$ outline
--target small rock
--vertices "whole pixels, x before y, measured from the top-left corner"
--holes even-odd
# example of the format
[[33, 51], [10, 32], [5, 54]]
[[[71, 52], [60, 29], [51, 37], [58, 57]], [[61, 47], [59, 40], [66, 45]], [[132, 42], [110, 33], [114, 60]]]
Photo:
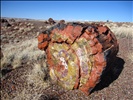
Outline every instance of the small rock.
[[3, 39], [7, 37], [5, 35], [1, 35], [1, 39]]
[[24, 32], [30, 31], [32, 29], [30, 28], [26, 28], [25, 27]]
[[26, 24], [27, 24], [27, 22], [23, 23]]
[[32, 26], [31, 25], [31, 29], [34, 29], [36, 27]]
[[23, 26], [22, 28], [21, 26], [18, 31], [19, 32], [23, 32], [24, 30]]
[[46, 24], [48, 24], [48, 22], [46, 21], [43, 22]]
[[10, 27], [12, 25], [6, 20], [2, 20], [1, 23], [3, 24], [0, 24], [4, 27]]
[[23, 24], [24, 23], [19, 23], [19, 26], [22, 26]]
[[30, 26], [31, 24], [32, 23], [28, 23], [27, 26]]
[[65, 24], [65, 20], [60, 20], [59, 24], [60, 23], [61, 24]]
[[13, 19], [8, 20], [11, 22], [15, 22], [15, 19], [11, 18]]
[[6, 20], [6, 19], [0, 19], [1, 23], [9, 22]]
[[16, 39], [13, 41], [17, 43], [20, 41]]
[[49, 18], [48, 21], [49, 24], [52, 25], [56, 23], [52, 18]]
[[17, 30], [20, 28], [17, 26], [15, 26], [14, 29]]
[[33, 22], [32, 24], [31, 22], [31, 26], [34, 26]]
[[42, 26], [40, 26], [39, 29], [42, 29]]

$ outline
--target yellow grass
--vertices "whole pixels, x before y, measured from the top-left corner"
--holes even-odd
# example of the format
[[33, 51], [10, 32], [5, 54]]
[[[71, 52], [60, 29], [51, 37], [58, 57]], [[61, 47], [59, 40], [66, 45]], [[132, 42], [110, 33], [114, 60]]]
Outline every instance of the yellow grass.
[[131, 59], [132, 63], [133, 61], [133, 52], [129, 52], [128, 54], [128, 58]]
[[38, 63], [34, 64], [32, 71], [29, 73], [27, 80], [28, 83], [31, 84], [36, 84], [36, 86], [39, 86], [44, 88], [48, 86], [48, 82], [45, 81], [44, 83], [44, 78], [47, 76], [48, 72], [45, 61], [43, 64], [38, 64], [40, 63], [36, 64]]
[[[11, 45], [7, 44], [6, 46], [5, 44], [3, 49], [2, 47], [2, 51], [4, 55], [4, 56], [1, 60], [1, 68], [7, 67], [8, 65], [12, 65], [14, 69], [22, 65], [22, 63], [32, 64], [33, 68], [34, 69], [29, 70], [28, 73], [27, 72], [25, 76], [28, 78], [24, 81], [26, 81], [28, 85], [28, 87], [24, 87], [22, 91], [17, 93], [16, 94], [15, 98], [12, 99], [15, 100], [38, 100], [39, 98], [42, 94], [45, 95], [42, 92], [44, 91], [42, 90], [49, 86], [48, 72], [45, 59], [45, 52], [38, 49], [37, 44], [38, 46], [38, 43], [37, 38], [33, 38], [35, 39], [32, 39], [20, 42], [21, 43], [15, 43]], [[10, 100], [10, 97], [7, 97], [7, 100]], [[31, 88], [31, 83], [34, 86], [32, 87]]]
[[12, 44], [8, 45], [10, 44], [5, 45], [4, 49], [2, 51], [4, 55], [4, 56], [1, 60], [1, 68], [6, 67], [8, 65], [12, 65], [14, 69], [15, 68], [18, 67], [22, 65], [22, 63], [33, 63], [40, 60], [44, 60], [45, 55], [44, 52], [44, 51], [39, 50], [37, 46], [38, 42], [37, 39], [33, 39], [29, 40], [23, 41], [17, 44], [14, 44], [10, 45]]
[[128, 37], [129, 38], [133, 38], [133, 24], [127, 25], [128, 24], [123, 24], [120, 26], [119, 26], [115, 23], [108, 23], [104, 24], [107, 25], [116, 36], [118, 38]]
[[[26, 82], [28, 83], [28, 87], [27, 88], [23, 87], [25, 88], [19, 93], [18, 92], [14, 99], [12, 100], [32, 100], [30, 99], [34, 100], [38, 100], [39, 98], [42, 94], [45, 95], [42, 93], [45, 88], [49, 86], [49, 80], [45, 80], [44, 82], [44, 77], [46, 77], [47, 72], [47, 68], [45, 63], [40, 64], [36, 63], [33, 65], [33, 69], [26, 74], [27, 78]], [[33, 87], [29, 86], [32, 84]]]

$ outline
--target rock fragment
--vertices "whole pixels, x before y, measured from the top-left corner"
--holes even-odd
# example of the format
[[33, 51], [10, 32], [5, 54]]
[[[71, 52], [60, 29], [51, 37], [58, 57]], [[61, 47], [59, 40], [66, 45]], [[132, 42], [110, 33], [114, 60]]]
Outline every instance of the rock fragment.
[[52, 18], [49, 18], [48, 21], [49, 24], [52, 25], [56, 23]]

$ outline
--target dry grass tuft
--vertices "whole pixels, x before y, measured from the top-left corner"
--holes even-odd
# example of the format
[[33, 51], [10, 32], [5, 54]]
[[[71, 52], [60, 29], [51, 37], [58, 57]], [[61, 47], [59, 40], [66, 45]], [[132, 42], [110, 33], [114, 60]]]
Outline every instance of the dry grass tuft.
[[46, 76], [48, 78], [47, 74], [48, 76], [48, 70], [45, 62], [42, 64], [38, 64], [40, 63], [36, 64], [38, 63], [34, 64], [34, 66], [32, 70], [29, 74], [27, 80], [28, 84], [35, 84], [37, 86], [44, 87], [48, 86], [48, 81], [47, 83], [48, 79], [47, 81]]
[[[23, 89], [23, 91], [15, 96], [16, 97], [12, 99], [15, 100], [31, 100], [32, 97], [32, 100], [38, 100], [41, 95], [42, 94], [39, 94], [36, 92], [33, 93], [35, 94], [29, 93], [30, 92], [25, 89]], [[34, 96], [33, 97], [33, 95], [34, 95]]]
[[118, 38], [128, 37], [129, 38], [133, 38], [133, 24], [127, 25], [128, 24], [123, 24], [120, 26], [119, 26], [115, 23], [108, 23], [104, 24], [107, 25], [116, 36]]
[[129, 52], [131, 53], [128, 53], [128, 58], [131, 59], [132, 63], [133, 61], [133, 52]]
[[33, 66], [33, 69], [25, 76], [27, 76], [27, 80], [26, 81], [28, 85], [28, 87], [26, 87], [21, 91], [23, 92], [17, 93], [17, 94], [13, 100], [38, 100], [43, 93], [43, 90], [47, 87], [49, 86], [49, 79], [45, 79], [45, 76], [46, 78], [48, 73], [46, 63], [42, 63], [42, 64], [35, 63]]
[[17, 44], [9, 45], [10, 44], [4, 46], [6, 47], [2, 50], [2, 51], [4, 55], [4, 56], [1, 60], [1, 68], [7, 67], [9, 65], [13, 66], [13, 68], [16, 68], [22, 65], [23, 64], [28, 63], [26, 64], [31, 63], [32, 63], [36, 62], [40, 60], [44, 60], [45, 56], [44, 51], [40, 51], [37, 46], [37, 42], [38, 43], [36, 39], [33, 39], [29, 40], [23, 41]]

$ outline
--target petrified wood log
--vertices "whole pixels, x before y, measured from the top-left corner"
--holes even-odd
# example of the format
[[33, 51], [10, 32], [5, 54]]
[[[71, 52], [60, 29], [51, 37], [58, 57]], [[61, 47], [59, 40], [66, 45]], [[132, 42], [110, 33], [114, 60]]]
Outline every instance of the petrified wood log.
[[38, 39], [38, 48], [42, 50], [45, 50], [47, 55], [47, 62], [49, 67], [51, 79], [58, 84], [66, 89], [79, 89], [81, 90], [88, 95], [90, 92], [100, 80], [100, 77], [104, 70], [106, 68], [112, 63], [118, 51], [118, 44], [116, 39], [114, 35], [108, 27], [98, 24], [92, 24], [72, 23], [63, 24], [65, 23], [60, 23], [50, 28], [39, 34]]

